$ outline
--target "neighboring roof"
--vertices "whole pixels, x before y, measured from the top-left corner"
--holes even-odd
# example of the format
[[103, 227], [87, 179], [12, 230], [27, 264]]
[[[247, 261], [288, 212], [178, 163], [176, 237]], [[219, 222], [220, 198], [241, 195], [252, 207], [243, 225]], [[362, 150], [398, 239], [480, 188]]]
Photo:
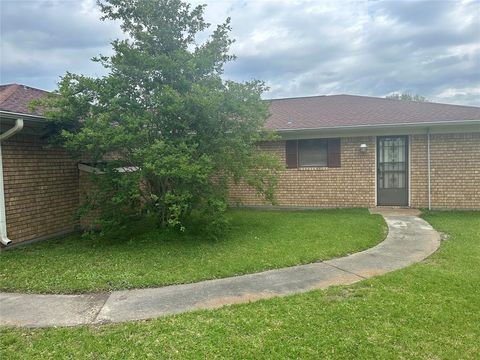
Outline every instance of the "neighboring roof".
[[293, 130], [364, 126], [439, 123], [448, 123], [469, 120], [480, 120], [480, 107], [452, 105], [426, 102], [405, 101], [363, 96], [343, 95], [333, 95], [331, 96], [318, 96], [297, 98], [275, 99], [269, 100], [271, 116], [267, 120], [267, 128], [278, 130]]
[[0, 110], [18, 113], [34, 115], [42, 115], [41, 110], [32, 111], [27, 107], [31, 100], [42, 98], [46, 96], [49, 92], [39, 89], [23, 85], [15, 84], [8, 84], [4, 85], [0, 85]]

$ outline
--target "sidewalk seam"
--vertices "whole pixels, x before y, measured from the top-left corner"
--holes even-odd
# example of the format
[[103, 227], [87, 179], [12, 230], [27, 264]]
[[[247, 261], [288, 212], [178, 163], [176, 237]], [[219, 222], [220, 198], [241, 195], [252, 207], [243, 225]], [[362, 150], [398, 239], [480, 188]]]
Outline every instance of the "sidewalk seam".
[[324, 264], [337, 269], [344, 272], [354, 275], [364, 280], [369, 278], [351, 271], [349, 271], [339, 267], [326, 262], [323, 262]]
[[89, 322], [89, 324], [93, 324], [97, 323], [98, 316], [105, 306], [105, 305], [112, 295], [112, 292], [111, 292], [107, 294], [109, 295], [107, 297], [106, 295], [104, 302], [103, 300], [103, 304], [99, 307], [99, 309], [96, 313], [92, 319], [93, 320]]

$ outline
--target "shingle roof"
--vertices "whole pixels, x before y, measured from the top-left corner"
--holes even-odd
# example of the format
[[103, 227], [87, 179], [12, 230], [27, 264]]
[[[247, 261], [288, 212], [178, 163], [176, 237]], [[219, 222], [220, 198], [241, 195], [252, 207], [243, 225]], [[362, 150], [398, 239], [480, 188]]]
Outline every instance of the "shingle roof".
[[271, 115], [267, 121], [267, 128], [278, 130], [312, 129], [345, 127], [365, 125], [395, 125], [400, 124], [447, 122], [469, 120], [480, 120], [480, 107], [452, 105], [435, 103], [394, 100], [373, 97], [346, 95], [333, 95], [331, 96], [319, 96], [298, 98], [276, 99], [269, 100]]
[[34, 88], [28, 86], [16, 84], [8, 84], [4, 85], [0, 85], [0, 110], [19, 113], [35, 115], [42, 115], [40, 108], [32, 112], [28, 107], [28, 105], [31, 100], [41, 98], [46, 96], [48, 92], [40, 89]]
[[[397, 100], [363, 96], [343, 95], [331, 95], [267, 100], [270, 104], [270, 115], [266, 124], [267, 128], [278, 130], [313, 129], [360, 126], [360, 125], [396, 125], [407, 124], [449, 122], [468, 120], [480, 120], [480, 107], [454, 105], [434, 103]], [[47, 91], [17, 84], [0, 85], [0, 110], [28, 114], [41, 115], [41, 108], [33, 112], [28, 109], [28, 105], [31, 100], [41, 98], [47, 95]]]

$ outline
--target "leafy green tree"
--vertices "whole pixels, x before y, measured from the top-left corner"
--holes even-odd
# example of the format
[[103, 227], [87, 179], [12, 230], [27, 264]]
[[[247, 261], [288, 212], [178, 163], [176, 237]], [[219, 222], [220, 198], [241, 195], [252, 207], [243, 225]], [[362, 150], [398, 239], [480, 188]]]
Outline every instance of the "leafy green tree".
[[385, 97], [386, 99], [399, 100], [403, 100], [421, 102], [428, 102], [428, 100], [423, 96], [417, 94], [405, 93], [394, 93]]
[[116, 225], [133, 216], [148, 214], [155, 218], [159, 226], [183, 228], [193, 213], [207, 220], [203, 223], [216, 229], [225, 223], [228, 187], [231, 182], [243, 180], [250, 184], [270, 202], [274, 202], [274, 191], [279, 164], [273, 157], [258, 151], [255, 145], [260, 141], [272, 139], [273, 135], [262, 128], [268, 115], [268, 105], [260, 99], [266, 88], [262, 81], [239, 83], [222, 79], [224, 64], [235, 58], [228, 53], [232, 41], [229, 37], [230, 19], [217, 26], [205, 42], [197, 43], [199, 33], [204, 34], [210, 24], [206, 23], [203, 16], [205, 5], [194, 7], [180, 0], [106, 0], [98, 3], [103, 14], [102, 20], [119, 20], [128, 39], [112, 41], [113, 55], [93, 58], [108, 70], [108, 75], [98, 78], [68, 73], [62, 77], [56, 94], [42, 104], [54, 130], [66, 148], [97, 166], [103, 173], [93, 175], [94, 186], [85, 208], [105, 224]]

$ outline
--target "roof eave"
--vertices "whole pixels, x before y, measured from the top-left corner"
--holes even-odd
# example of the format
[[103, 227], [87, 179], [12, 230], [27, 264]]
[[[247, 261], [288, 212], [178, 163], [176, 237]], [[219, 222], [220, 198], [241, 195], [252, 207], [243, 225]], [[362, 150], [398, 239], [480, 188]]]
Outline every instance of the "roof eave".
[[284, 128], [274, 129], [273, 130], [279, 133], [287, 133], [311, 131], [351, 131], [363, 129], [378, 130], [390, 129], [413, 128], [422, 128], [426, 129], [441, 126], [443, 127], [448, 126], [452, 126], [473, 125], [480, 124], [480, 119], [473, 119], [471, 120], [457, 120], [437, 122], [419, 122], [411, 123], [389, 124], [378, 124], [372, 125], [368, 124], [360, 125], [346, 126], [326, 127], [312, 128], [314, 127], [304, 128], [296, 128], [288, 129]]
[[32, 123], [41, 125], [45, 125], [45, 117], [39, 115], [20, 113], [2, 110], [0, 110], [0, 118], [14, 120], [20, 118], [24, 120]]

